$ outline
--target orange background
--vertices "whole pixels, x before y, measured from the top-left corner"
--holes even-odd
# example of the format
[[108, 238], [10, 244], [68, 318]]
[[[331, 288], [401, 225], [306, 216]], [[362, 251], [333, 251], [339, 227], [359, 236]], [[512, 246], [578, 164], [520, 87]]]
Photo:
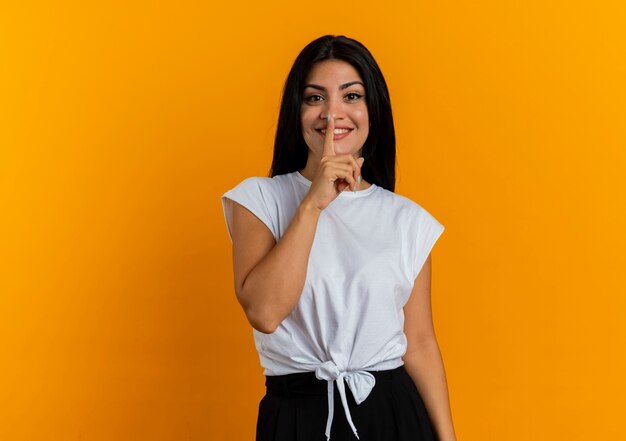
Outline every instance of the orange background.
[[419, 202], [447, 228], [433, 251], [433, 303], [435, 324], [446, 367], [458, 440], [551, 440], [626, 439], [622, 421], [626, 392], [625, 265], [626, 185], [626, 4], [622, 0], [593, 2], [493, 1], [380, 3], [208, 2], [5, 2], [0, 8], [0, 253], [0, 440], [253, 440], [258, 402], [265, 388], [249, 325], [234, 296], [230, 247], [219, 196], [248, 176], [265, 176], [269, 169], [281, 89], [292, 61], [305, 44], [324, 33], [344, 34], [362, 41], [375, 55], [389, 83], [398, 137], [398, 192]]

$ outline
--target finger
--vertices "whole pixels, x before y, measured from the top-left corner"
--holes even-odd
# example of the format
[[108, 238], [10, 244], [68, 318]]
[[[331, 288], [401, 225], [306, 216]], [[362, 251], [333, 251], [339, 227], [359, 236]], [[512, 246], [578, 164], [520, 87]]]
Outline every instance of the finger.
[[[358, 186], [359, 182], [358, 177], [361, 176], [361, 166], [362, 162], [356, 159], [351, 155], [342, 155], [341, 158], [348, 162], [351, 165], [352, 169], [352, 173], [354, 178]], [[355, 190], [355, 188], [352, 189]]]
[[365, 157], [361, 157], [356, 160], [356, 161], [359, 168], [358, 169], [357, 184], [360, 188], [360, 186], [362, 179], [362, 167], [365, 159], [363, 158]]
[[335, 123], [333, 118], [329, 115], [327, 115], [327, 124], [324, 143], [323, 152], [323, 156], [334, 156], [335, 154], [333, 136], [334, 138], [334, 129]]
[[339, 193], [340, 192], [342, 192], [348, 189], [349, 189], [349, 184], [345, 182], [341, 182], [338, 186]]
[[353, 167], [353, 176], [357, 183], [357, 187], [360, 183], [360, 179], [359, 178], [361, 175], [361, 168], [360, 161], [358, 161], [351, 155], [349, 155], [350, 161]]
[[352, 167], [346, 164], [336, 164], [331, 170], [334, 176], [339, 183], [337, 187], [339, 191], [343, 191], [348, 188], [354, 189], [356, 185], [356, 181], [353, 176], [353, 171]]

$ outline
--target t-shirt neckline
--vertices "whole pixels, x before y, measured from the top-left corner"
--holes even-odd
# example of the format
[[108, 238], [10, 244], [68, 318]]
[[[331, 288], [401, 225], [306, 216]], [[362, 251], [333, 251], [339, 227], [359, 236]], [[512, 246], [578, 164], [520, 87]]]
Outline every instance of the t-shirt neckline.
[[[340, 193], [337, 197], [360, 197], [365, 196], [372, 193], [378, 186], [372, 182], [367, 189], [361, 190], [357, 190], [356, 193], [352, 191], [347, 190]], [[295, 171], [294, 174], [295, 178], [300, 182], [309, 187], [311, 186], [312, 182], [301, 174], [299, 171]]]

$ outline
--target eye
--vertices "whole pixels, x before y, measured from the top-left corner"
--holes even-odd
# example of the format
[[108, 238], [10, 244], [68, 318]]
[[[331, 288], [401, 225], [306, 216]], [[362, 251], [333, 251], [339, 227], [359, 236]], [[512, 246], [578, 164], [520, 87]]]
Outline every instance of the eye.
[[355, 101], [363, 97], [363, 95], [357, 93], [351, 92], [353, 93], [349, 93], [345, 96], [351, 101]]
[[305, 102], [312, 103], [318, 102], [323, 98], [319, 95], [315, 94], [314, 95], [310, 95], [305, 97], [304, 100]]

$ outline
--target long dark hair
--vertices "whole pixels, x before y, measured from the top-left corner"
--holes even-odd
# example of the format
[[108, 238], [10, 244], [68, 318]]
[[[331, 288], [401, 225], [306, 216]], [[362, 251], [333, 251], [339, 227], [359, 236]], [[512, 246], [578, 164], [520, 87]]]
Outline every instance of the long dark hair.
[[352, 65], [360, 75], [364, 83], [367, 108], [370, 125], [368, 136], [362, 148], [362, 155], [365, 159], [362, 169], [362, 179], [393, 192], [395, 188], [395, 166], [396, 156], [395, 133], [388, 89], [380, 68], [367, 48], [356, 40], [343, 36], [324, 35], [309, 43], [296, 58], [286, 80], [284, 87], [275, 139], [273, 159], [269, 175], [271, 177], [303, 169], [306, 165], [308, 154], [308, 147], [303, 137], [300, 117], [303, 88], [306, 78], [315, 63], [331, 59], [342, 60]]

